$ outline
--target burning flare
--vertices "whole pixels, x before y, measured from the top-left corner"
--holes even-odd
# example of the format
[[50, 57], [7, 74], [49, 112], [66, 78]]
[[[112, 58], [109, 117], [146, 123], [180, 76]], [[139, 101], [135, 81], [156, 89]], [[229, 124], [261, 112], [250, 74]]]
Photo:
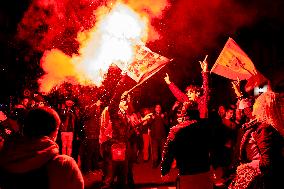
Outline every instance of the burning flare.
[[40, 91], [47, 93], [51, 91], [56, 86], [58, 86], [64, 82], [78, 83], [84, 85], [93, 85], [100, 86], [108, 69], [111, 64], [120, 64], [120, 67], [126, 68], [131, 63], [135, 56], [134, 52], [137, 42], [146, 42], [148, 31], [148, 17], [139, 15], [126, 5], [117, 2], [110, 11], [107, 7], [100, 7], [96, 13], [98, 20], [95, 27], [88, 31], [80, 32], [79, 31], [77, 39], [80, 44], [79, 54], [71, 57], [56, 49], [45, 52], [41, 60], [41, 65], [46, 74], [41, 78], [39, 79]]

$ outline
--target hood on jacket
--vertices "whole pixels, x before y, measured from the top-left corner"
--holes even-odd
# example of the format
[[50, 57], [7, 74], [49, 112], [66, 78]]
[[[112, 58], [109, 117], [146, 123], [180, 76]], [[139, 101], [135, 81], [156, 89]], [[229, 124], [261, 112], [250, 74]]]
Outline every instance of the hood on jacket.
[[59, 149], [57, 144], [48, 137], [46, 135], [45, 137], [32, 139], [23, 137], [12, 140], [7, 141], [4, 147], [0, 153], [0, 168], [12, 173], [23, 173], [39, 168], [53, 158], [59, 153]]

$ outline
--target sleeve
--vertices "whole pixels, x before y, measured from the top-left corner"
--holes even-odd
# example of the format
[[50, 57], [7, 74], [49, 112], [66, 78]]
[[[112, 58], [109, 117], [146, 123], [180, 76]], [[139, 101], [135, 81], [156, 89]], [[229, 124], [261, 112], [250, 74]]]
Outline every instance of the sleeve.
[[188, 101], [188, 99], [187, 95], [182, 92], [172, 81], [168, 86], [169, 86], [169, 88], [174, 96], [175, 96], [178, 101], [183, 103], [184, 102]]
[[260, 156], [261, 156], [259, 164], [261, 172], [265, 173], [266, 172], [272, 167], [272, 159], [273, 138], [273, 134], [274, 132], [272, 126], [262, 126], [257, 132], [257, 137], [256, 141], [260, 152]]
[[84, 182], [82, 174], [77, 164], [74, 159], [68, 156], [64, 155], [59, 155], [49, 164], [48, 168], [49, 184], [49, 188], [52, 189], [66, 188], [71, 189], [84, 189]]
[[203, 85], [202, 83], [203, 94], [201, 98], [201, 102], [199, 103], [200, 117], [203, 118], [208, 118], [208, 110], [209, 94], [209, 72], [202, 72]]
[[170, 172], [171, 166], [174, 159], [174, 142], [174, 138], [175, 132], [174, 134], [173, 129], [171, 129], [171, 130], [168, 137], [166, 142], [164, 146], [164, 149], [162, 155], [161, 170], [161, 174], [164, 176]]
[[100, 126], [99, 143], [101, 144], [106, 141], [112, 138], [112, 124], [110, 120], [108, 109], [108, 107], [105, 107], [105, 108], [102, 112], [100, 120]]
[[124, 92], [125, 87], [126, 83], [125, 80], [126, 82], [126, 75], [122, 75], [122, 77], [118, 84], [117, 85], [115, 91], [114, 89], [114, 94], [111, 100], [110, 101], [108, 110], [110, 115], [111, 116], [117, 113], [119, 109], [119, 105], [121, 96]]

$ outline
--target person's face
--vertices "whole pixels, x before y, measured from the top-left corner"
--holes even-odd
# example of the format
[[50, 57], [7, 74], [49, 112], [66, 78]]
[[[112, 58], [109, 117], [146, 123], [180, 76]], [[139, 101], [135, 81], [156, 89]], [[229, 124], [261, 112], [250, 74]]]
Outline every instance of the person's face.
[[37, 104], [36, 103], [34, 100], [31, 100], [31, 102], [30, 106], [33, 107]]
[[24, 98], [22, 102], [24, 106], [27, 106], [29, 101], [29, 99], [28, 98]]
[[189, 91], [185, 94], [187, 95], [189, 100], [196, 101], [197, 97], [198, 97], [197, 93], [192, 90], [187, 90]]
[[155, 108], [155, 112], [158, 114], [162, 113], [161, 112], [161, 106], [160, 105], [156, 105]]
[[230, 110], [226, 111], [226, 119], [231, 119], [233, 117], [234, 111], [229, 109]]
[[120, 108], [121, 109], [125, 111], [128, 109], [128, 103], [126, 99], [121, 99], [119, 106]]
[[38, 107], [44, 107], [44, 102], [39, 102], [38, 105]]

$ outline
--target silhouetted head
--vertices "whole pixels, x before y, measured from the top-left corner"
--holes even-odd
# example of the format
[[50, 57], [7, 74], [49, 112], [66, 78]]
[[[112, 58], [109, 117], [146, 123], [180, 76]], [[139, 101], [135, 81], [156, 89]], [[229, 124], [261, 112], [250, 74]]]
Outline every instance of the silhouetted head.
[[48, 136], [53, 139], [55, 140], [56, 138], [60, 123], [61, 122], [59, 116], [56, 111], [51, 108], [47, 107], [38, 107], [40, 108], [33, 109], [29, 111], [25, 119], [24, 124], [23, 130], [23, 134], [28, 137], [37, 138], [44, 136]]

